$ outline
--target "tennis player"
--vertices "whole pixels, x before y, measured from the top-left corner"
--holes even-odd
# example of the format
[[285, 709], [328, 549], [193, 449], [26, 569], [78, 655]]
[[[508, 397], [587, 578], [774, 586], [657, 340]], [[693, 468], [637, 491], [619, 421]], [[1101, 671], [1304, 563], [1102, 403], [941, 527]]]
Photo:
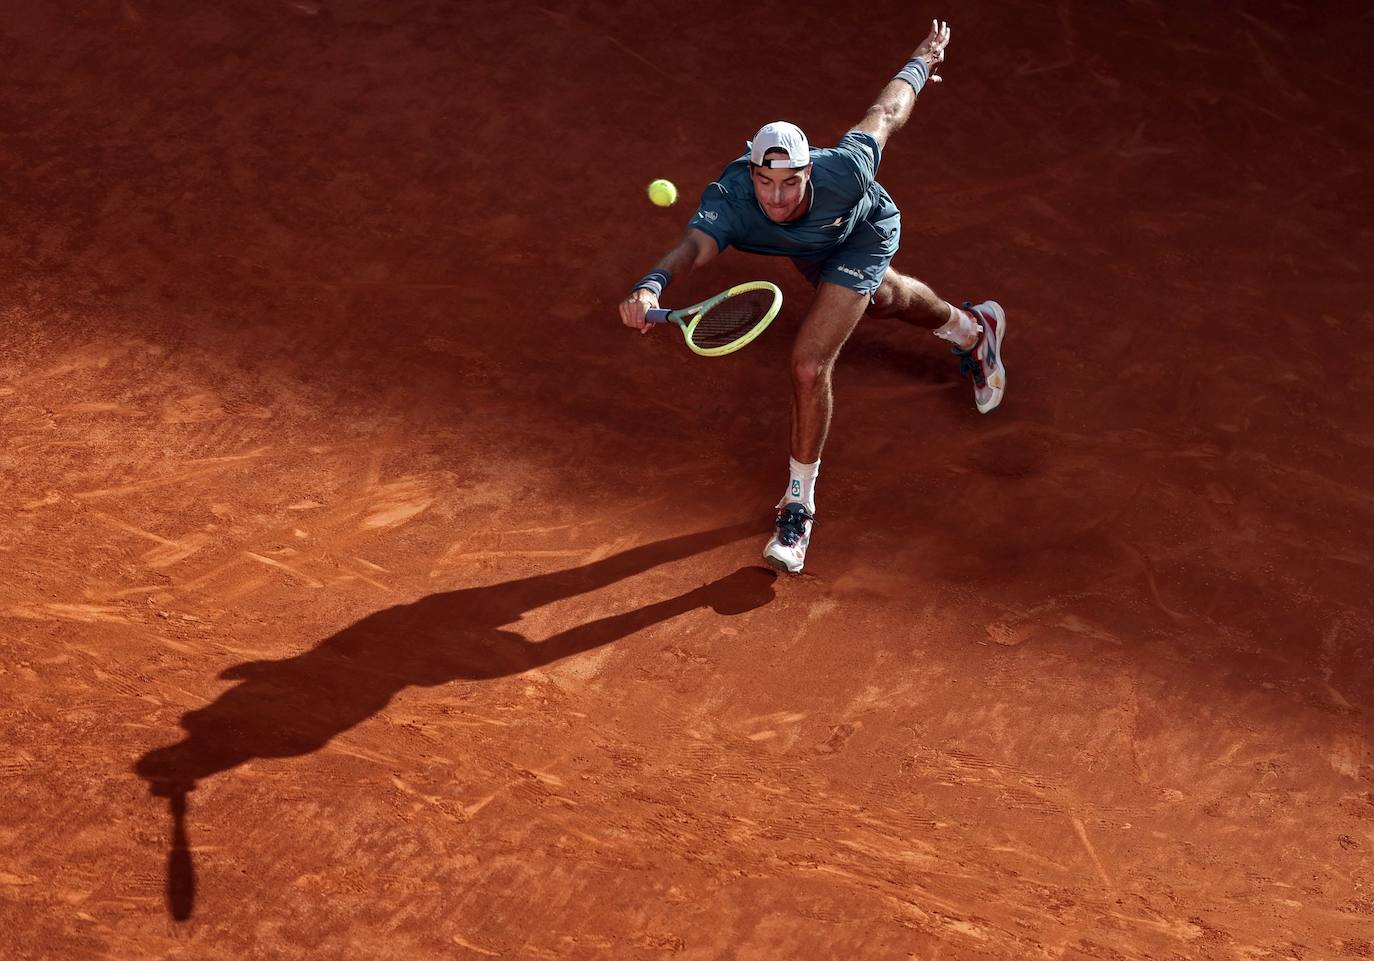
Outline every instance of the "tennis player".
[[797, 332], [791, 358], [793, 393], [788, 487], [778, 507], [774, 531], [763, 556], [775, 568], [794, 573], [802, 571], [815, 515], [815, 486], [832, 409], [832, 371], [841, 348], [863, 315], [901, 320], [926, 329], [952, 344], [962, 374], [971, 376], [977, 410], [987, 414], [1000, 404], [1007, 379], [1000, 349], [1007, 333], [1004, 309], [994, 301], [958, 308], [940, 298], [925, 283], [889, 268], [900, 238], [900, 211], [875, 177], [888, 138], [908, 121], [923, 85], [940, 80], [933, 72], [943, 61], [951, 32], [947, 24], [934, 20], [930, 33], [862, 117], [832, 148], [812, 149], [803, 131], [783, 120], [764, 125], [747, 145], [748, 153], [731, 163], [705, 191], [683, 237], [634, 288], [618, 308], [623, 324], [644, 332], [654, 326], [645, 322], [645, 311], [656, 306], [670, 281], [704, 265], [730, 245], [747, 252], [788, 257], [818, 290]]

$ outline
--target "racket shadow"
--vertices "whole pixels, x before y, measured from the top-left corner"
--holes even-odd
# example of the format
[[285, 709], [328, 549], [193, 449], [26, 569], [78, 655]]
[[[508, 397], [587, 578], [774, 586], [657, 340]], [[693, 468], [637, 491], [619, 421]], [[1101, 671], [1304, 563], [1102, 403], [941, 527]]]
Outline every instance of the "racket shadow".
[[757, 534], [757, 524], [751, 521], [644, 545], [583, 566], [482, 587], [440, 593], [374, 613], [294, 657], [235, 665], [219, 676], [240, 682], [207, 706], [182, 715], [183, 740], [145, 753], [132, 767], [156, 796], [168, 798], [172, 823], [166, 889], [168, 913], [183, 922], [195, 911], [196, 879], [186, 821], [189, 794], [203, 780], [258, 758], [280, 758], [307, 755], [381, 711], [401, 690], [460, 681], [481, 681], [513, 675], [610, 644], [631, 634], [697, 609], [709, 609], [721, 616], [736, 616], [759, 608], [774, 599], [774, 573], [752, 566], [636, 609], [590, 620], [537, 643], [505, 627], [536, 607], [604, 588], [645, 571]]

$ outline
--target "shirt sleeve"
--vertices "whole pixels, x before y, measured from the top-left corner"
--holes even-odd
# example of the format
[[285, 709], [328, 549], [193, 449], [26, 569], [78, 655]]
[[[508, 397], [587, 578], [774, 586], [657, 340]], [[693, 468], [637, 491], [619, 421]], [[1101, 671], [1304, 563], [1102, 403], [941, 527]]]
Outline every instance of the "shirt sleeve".
[[875, 138], [864, 132], [851, 130], [842, 137], [835, 148], [837, 156], [843, 158], [851, 167], [854, 174], [858, 179], [860, 187], [864, 190], [874, 181], [881, 158], [881, 148]]
[[719, 250], [723, 251], [732, 241], [737, 233], [738, 224], [729, 191], [717, 180], [709, 185], [703, 191], [698, 209], [689, 222], [687, 227], [702, 231], [716, 241]]

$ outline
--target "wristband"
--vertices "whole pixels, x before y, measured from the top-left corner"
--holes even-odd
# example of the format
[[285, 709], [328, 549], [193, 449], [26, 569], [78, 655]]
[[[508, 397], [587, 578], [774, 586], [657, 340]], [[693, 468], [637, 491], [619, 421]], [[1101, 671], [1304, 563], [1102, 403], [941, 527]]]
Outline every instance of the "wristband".
[[648, 289], [656, 298], [661, 296], [663, 290], [670, 283], [672, 276], [669, 272], [661, 269], [655, 269], [646, 275], [633, 286], [631, 293], [639, 289]]
[[893, 79], [901, 80], [909, 84], [917, 96], [929, 77], [929, 68], [923, 57], [914, 57], [899, 71]]

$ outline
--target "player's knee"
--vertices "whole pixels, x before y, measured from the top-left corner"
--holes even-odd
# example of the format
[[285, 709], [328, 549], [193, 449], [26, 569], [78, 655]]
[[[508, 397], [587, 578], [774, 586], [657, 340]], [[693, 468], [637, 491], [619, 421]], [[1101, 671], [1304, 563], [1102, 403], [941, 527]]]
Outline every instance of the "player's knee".
[[891, 317], [895, 312], [898, 296], [899, 281], [889, 272], [872, 296], [871, 300], [865, 310], [866, 315], [878, 318]]
[[872, 299], [865, 309], [865, 316], [877, 318], [883, 318], [890, 315], [892, 304], [891, 296], [884, 295], [882, 289], [874, 294]]
[[805, 394], [810, 393], [822, 387], [828, 380], [833, 363], [832, 359], [809, 354], [793, 356], [791, 370], [794, 387], [798, 393]]

